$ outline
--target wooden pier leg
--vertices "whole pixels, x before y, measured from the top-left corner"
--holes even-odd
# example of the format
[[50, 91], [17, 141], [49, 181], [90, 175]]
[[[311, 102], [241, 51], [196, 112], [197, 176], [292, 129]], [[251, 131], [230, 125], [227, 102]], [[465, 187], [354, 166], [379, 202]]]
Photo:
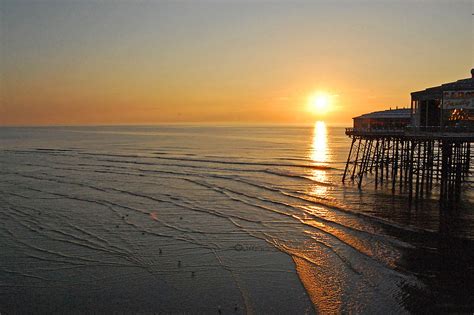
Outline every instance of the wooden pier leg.
[[381, 147], [380, 162], [380, 182], [382, 186], [383, 184], [384, 170], [384, 166], [385, 148], [385, 139], [382, 139]]
[[356, 152], [356, 156], [354, 162], [351, 176], [351, 180], [353, 181], [355, 176], [356, 169], [357, 167], [358, 161], [362, 139], [360, 138], [358, 138], [358, 143]]
[[441, 153], [442, 151], [441, 158], [442, 162], [441, 169], [441, 200], [444, 201], [452, 199], [451, 173], [452, 147], [452, 143], [446, 140], [441, 143]]
[[424, 192], [425, 179], [427, 163], [426, 154], [427, 156], [427, 141], [422, 141], [421, 143], [422, 145], [422, 149], [420, 146], [421, 160], [421, 172], [420, 191], [420, 198], [423, 198]]
[[347, 160], [345, 167], [344, 174], [342, 180], [343, 184], [344, 183], [347, 173], [349, 164], [351, 160], [354, 144], [356, 140], [355, 138], [352, 138], [351, 146], [349, 152]]
[[371, 149], [373, 141], [372, 139], [366, 141], [366, 144], [364, 148], [364, 153], [361, 166], [360, 169], [359, 175], [359, 179], [358, 188], [360, 189], [362, 184], [363, 178], [367, 171], [369, 159], [371, 151]]
[[468, 176], [469, 169], [467, 167], [467, 163], [468, 159], [467, 154], [467, 148], [469, 144], [468, 142], [464, 142], [462, 145], [462, 161], [463, 167], [462, 177], [463, 182]]
[[428, 156], [429, 164], [429, 175], [427, 183], [427, 191], [432, 191], [433, 183], [433, 176], [434, 156], [434, 141], [432, 140], [430, 141], [429, 142], [429, 152]]
[[467, 143], [467, 147], [466, 158], [467, 159], [466, 166], [466, 170], [468, 175], [469, 175], [470, 169], [471, 153], [471, 147], [470, 149], [471, 144], [469, 143]]
[[420, 176], [420, 172], [421, 164], [420, 166], [421, 155], [420, 155], [422, 151], [421, 146], [421, 142], [418, 142], [417, 145], [418, 150], [417, 148], [416, 161], [417, 159], [416, 166], [416, 178], [415, 195], [417, 200], [419, 197], [419, 192]]
[[385, 169], [385, 177], [388, 184], [389, 176], [390, 176], [389, 173], [390, 153], [390, 151], [391, 139], [389, 138], [387, 139], [386, 148], [386, 152], [385, 165], [384, 163]]
[[376, 170], [377, 167], [376, 163], [377, 159], [378, 152], [379, 146], [379, 140], [377, 137], [375, 140], [374, 138], [375, 144], [375, 145], [372, 156], [370, 166], [370, 170], [369, 170], [372, 175], [373, 172], [374, 166]]
[[414, 154], [415, 146], [416, 144], [414, 140], [411, 140], [410, 157], [410, 158], [408, 161], [408, 166], [409, 164], [408, 171], [408, 178], [409, 200], [410, 204], [412, 202], [413, 194], [413, 174]]
[[437, 146], [437, 168], [436, 172], [437, 174], [436, 178], [437, 182], [440, 182], [442, 177], [442, 171], [441, 171], [443, 163], [442, 156], [443, 156], [442, 147], [443, 145], [441, 141], [438, 141]]
[[375, 189], [377, 189], [378, 185], [379, 178], [378, 177], [379, 160], [380, 154], [380, 142], [378, 138], [376, 141], [375, 154], [374, 158], [375, 176]]
[[428, 140], [424, 143], [426, 144], [425, 151], [425, 170], [424, 185], [423, 189], [428, 195], [429, 189], [430, 169], [431, 160], [430, 159], [430, 140]]
[[361, 138], [361, 143], [363, 142], [362, 156], [360, 160], [359, 167], [359, 169], [356, 175], [360, 182], [360, 176], [361, 176], [364, 165], [365, 158], [368, 145], [367, 142], [367, 140], [362, 140]]
[[[445, 151], [443, 142], [439, 141], [438, 144], [438, 155], [440, 152], [440, 147], [442, 152], [441, 157], [441, 174], [439, 182], [440, 182], [440, 198], [442, 201], [445, 197], [445, 182], [444, 180], [445, 176], [444, 171], [445, 173], [445, 168], [442, 167], [445, 166], [446, 162], [445, 161], [445, 155], [444, 153]], [[438, 162], [437, 168], [437, 172], [439, 175], [440, 165], [439, 160]]]
[[451, 201], [453, 200], [454, 188], [454, 166], [453, 160], [454, 148], [453, 143], [451, 143], [450, 146], [450, 150], [448, 158], [448, 181], [449, 181], [448, 185], [449, 189], [448, 195], [449, 197], [447, 198]]
[[392, 170], [392, 194], [396, 193], [395, 192], [395, 188], [397, 176], [399, 159], [399, 141], [397, 138], [395, 141], [394, 151], [394, 155], [393, 158], [394, 158]]
[[457, 142], [455, 146], [456, 146], [455, 153], [456, 151], [456, 157], [454, 163], [455, 161], [456, 169], [455, 180], [454, 197], [456, 201], [459, 201], [460, 197], [461, 190], [462, 176], [462, 170], [463, 166], [462, 161], [462, 146], [460, 142]]
[[406, 189], [409, 185], [408, 183], [410, 179], [410, 174], [412, 170], [413, 156], [412, 157], [413, 144], [412, 140], [408, 140], [406, 144], [406, 160], [405, 175], [404, 173], [405, 180], [404, 185]]
[[451, 143], [447, 141], [443, 141], [442, 146], [442, 154], [441, 177], [441, 184], [443, 188], [443, 194], [442, 199], [446, 200], [450, 199], [450, 165], [451, 161], [450, 157], [451, 153]]
[[400, 193], [402, 192], [403, 182], [403, 173], [405, 166], [405, 152], [406, 142], [405, 140], [401, 140], [400, 161], [401, 161], [400, 166], [400, 172], [399, 183], [399, 187]]
[[469, 175], [470, 167], [470, 143], [468, 142], [464, 142], [463, 145], [463, 180], [467, 179]]

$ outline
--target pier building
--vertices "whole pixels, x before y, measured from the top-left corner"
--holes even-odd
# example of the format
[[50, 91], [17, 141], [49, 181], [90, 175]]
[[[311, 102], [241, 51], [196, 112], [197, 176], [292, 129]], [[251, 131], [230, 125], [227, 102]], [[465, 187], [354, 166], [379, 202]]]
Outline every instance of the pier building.
[[470, 78], [448, 83], [411, 93], [411, 108], [393, 109], [365, 114], [354, 118], [353, 128], [346, 128], [346, 133], [352, 140], [343, 176], [343, 182], [350, 180], [356, 182], [361, 189], [364, 178], [372, 177], [376, 188], [380, 185], [389, 186], [394, 194], [396, 190], [408, 194], [410, 202], [413, 198], [422, 198], [437, 189], [441, 200], [459, 200], [463, 188], [463, 184], [472, 172], [470, 163], [472, 158], [471, 144], [474, 140], [474, 69], [472, 69]]

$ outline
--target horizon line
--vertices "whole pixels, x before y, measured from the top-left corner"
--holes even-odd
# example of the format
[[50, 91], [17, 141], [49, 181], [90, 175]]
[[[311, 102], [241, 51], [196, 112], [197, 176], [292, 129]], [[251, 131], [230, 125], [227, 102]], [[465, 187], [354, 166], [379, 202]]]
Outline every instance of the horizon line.
[[0, 124], [0, 128], [40, 128], [63, 127], [117, 127], [128, 126], [132, 127], [134, 126], [138, 127], [140, 126], [144, 127], [161, 126], [213, 126], [217, 127], [236, 126], [276, 126], [312, 127], [315, 123], [323, 121], [328, 127], [345, 127], [351, 124], [339, 123], [329, 123], [321, 119], [315, 119], [314, 122], [288, 123], [286, 122], [167, 122], [145, 123], [109, 123], [87, 124]]

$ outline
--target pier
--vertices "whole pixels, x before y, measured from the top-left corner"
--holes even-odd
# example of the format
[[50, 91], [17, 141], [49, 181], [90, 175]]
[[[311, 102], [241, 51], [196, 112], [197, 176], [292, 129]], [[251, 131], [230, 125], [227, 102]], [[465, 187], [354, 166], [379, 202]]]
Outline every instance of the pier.
[[410, 108], [394, 109], [366, 114], [354, 118], [354, 128], [346, 128], [346, 133], [352, 140], [342, 180], [355, 182], [361, 189], [364, 178], [372, 177], [376, 188], [387, 185], [393, 192], [407, 193], [410, 201], [423, 198], [432, 193], [433, 189], [438, 189], [441, 201], [456, 201], [460, 199], [463, 183], [470, 177], [472, 153], [471, 145], [474, 141], [474, 68], [470, 78], [411, 93], [412, 99]]

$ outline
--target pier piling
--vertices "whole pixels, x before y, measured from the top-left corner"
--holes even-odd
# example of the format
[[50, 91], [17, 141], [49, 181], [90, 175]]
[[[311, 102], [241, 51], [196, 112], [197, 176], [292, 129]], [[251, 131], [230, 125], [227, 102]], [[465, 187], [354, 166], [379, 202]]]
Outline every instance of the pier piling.
[[359, 188], [363, 188], [364, 178], [373, 177], [375, 188], [385, 187], [395, 193], [398, 184], [400, 193], [406, 192], [410, 202], [414, 199], [420, 199], [430, 195], [435, 188], [439, 190], [440, 200], [459, 200], [462, 190], [463, 184], [470, 175], [471, 145], [474, 140], [474, 134], [460, 134], [434, 133], [426, 134], [384, 130], [385, 131], [366, 131], [347, 128], [345, 133], [352, 138], [351, 146], [345, 167], [343, 178], [343, 182], [349, 181], [356, 181]]

